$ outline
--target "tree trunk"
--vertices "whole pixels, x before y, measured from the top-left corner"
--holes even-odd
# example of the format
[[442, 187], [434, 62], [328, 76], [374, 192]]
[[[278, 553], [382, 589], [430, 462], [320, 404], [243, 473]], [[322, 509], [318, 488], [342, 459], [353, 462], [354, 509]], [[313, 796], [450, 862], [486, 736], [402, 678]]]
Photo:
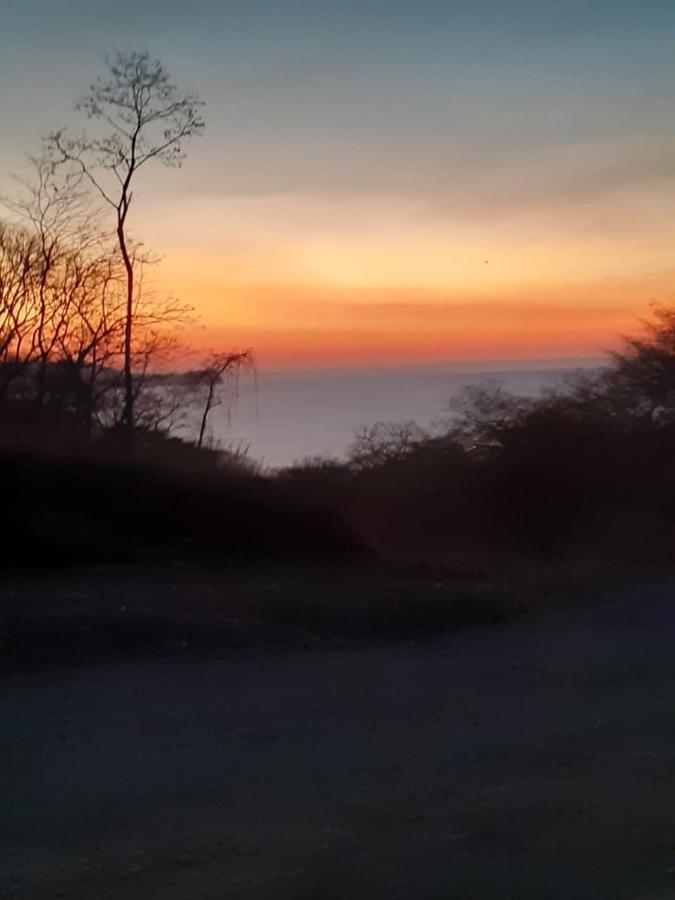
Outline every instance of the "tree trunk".
[[36, 398], [37, 406], [37, 416], [38, 422], [42, 420], [46, 397], [47, 368], [48, 364], [46, 356], [42, 355], [39, 363]]
[[133, 315], [133, 301], [134, 279], [133, 264], [127, 249], [123, 223], [119, 222], [117, 230], [118, 238], [127, 278], [127, 292], [124, 349], [124, 382], [125, 398], [123, 418], [129, 445], [133, 444], [134, 424], [134, 399], [132, 361]]
[[212, 407], [212, 403], [214, 390], [214, 384], [210, 383], [201, 423], [198, 441], [198, 447], [201, 448], [203, 443], [207, 422], [208, 415]]
[[85, 420], [85, 428], [88, 435], [92, 433], [94, 410], [94, 396], [96, 380], [96, 368], [97, 364], [96, 351], [94, 349], [89, 376], [86, 388], [86, 397], [84, 414]]

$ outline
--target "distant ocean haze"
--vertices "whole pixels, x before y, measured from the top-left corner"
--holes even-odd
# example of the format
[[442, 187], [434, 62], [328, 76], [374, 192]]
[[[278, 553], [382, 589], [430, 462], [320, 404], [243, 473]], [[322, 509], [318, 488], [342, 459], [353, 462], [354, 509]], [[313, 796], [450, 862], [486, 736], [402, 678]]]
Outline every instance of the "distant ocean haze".
[[[454, 367], [280, 371], [260, 371], [254, 376], [248, 373], [241, 375], [236, 395], [212, 410], [209, 421], [211, 437], [223, 446], [246, 447], [251, 457], [272, 468], [282, 467], [312, 456], [345, 458], [357, 430], [377, 422], [414, 422], [428, 429], [450, 415], [449, 404], [464, 386], [495, 383], [520, 396], [538, 396], [542, 391], [558, 386], [575, 371], [599, 367], [599, 361], [580, 360], [536, 365], [528, 368], [504, 364]], [[196, 421], [190, 421], [189, 430], [196, 429]]]

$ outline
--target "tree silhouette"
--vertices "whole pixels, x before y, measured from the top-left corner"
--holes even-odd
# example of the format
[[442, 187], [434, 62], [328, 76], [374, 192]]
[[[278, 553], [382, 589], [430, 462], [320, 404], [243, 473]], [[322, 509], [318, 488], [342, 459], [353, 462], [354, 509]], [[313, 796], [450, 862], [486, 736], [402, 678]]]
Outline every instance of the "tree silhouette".
[[162, 62], [153, 58], [146, 52], [116, 53], [108, 62], [108, 74], [96, 82], [76, 105], [101, 130], [74, 138], [61, 131], [50, 135], [49, 144], [56, 160], [73, 165], [93, 186], [102, 200], [114, 210], [116, 236], [126, 275], [126, 308], [124, 346], [124, 420], [128, 435], [132, 440], [134, 425], [133, 334], [135, 295], [134, 287], [135, 253], [127, 232], [128, 215], [133, 199], [133, 187], [138, 171], [153, 160], [178, 168], [184, 158], [183, 141], [201, 133], [205, 127], [201, 112], [203, 104], [194, 92], [182, 92], [172, 83]]
[[228, 375], [237, 376], [242, 367], [254, 365], [250, 351], [237, 352], [213, 353], [207, 360], [203, 368], [197, 374], [197, 382], [206, 387], [206, 393], [200, 425], [197, 446], [202, 448], [205, 436], [208, 418], [211, 410], [223, 402], [218, 390]]

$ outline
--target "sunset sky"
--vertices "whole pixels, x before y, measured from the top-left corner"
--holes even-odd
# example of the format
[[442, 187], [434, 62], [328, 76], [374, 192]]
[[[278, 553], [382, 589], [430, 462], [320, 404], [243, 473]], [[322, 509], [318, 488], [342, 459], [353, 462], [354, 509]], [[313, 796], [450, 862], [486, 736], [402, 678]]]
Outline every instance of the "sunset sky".
[[478, 0], [474, 2], [373, 0], [242, 2], [203, 0], [139, 3], [135, 0], [4, 0], [0, 37], [0, 108], [4, 125], [0, 149], [0, 184], [9, 189], [9, 173], [23, 170], [25, 152], [38, 150], [41, 134], [64, 124], [79, 126], [71, 103], [95, 78], [106, 50], [147, 48], [164, 61], [181, 87], [197, 89], [207, 103], [205, 135], [190, 146], [183, 170], [147, 170], [138, 186], [131, 229], [165, 259], [156, 275], [165, 289], [196, 306], [202, 324], [189, 336], [194, 347], [254, 346], [263, 367], [592, 357], [613, 344], [616, 333], [633, 329], [651, 300], [666, 302], [675, 298], [675, 2], [671, 0], [566, 0]]

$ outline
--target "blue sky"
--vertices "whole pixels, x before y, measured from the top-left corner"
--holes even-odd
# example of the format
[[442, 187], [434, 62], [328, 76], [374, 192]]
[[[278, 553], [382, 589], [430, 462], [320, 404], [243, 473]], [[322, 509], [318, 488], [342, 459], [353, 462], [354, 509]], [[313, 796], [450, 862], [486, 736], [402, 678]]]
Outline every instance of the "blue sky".
[[[71, 119], [70, 104], [92, 79], [103, 53], [117, 47], [148, 47], [168, 62], [179, 81], [197, 85], [209, 103], [210, 142], [198, 151], [211, 160], [220, 152], [229, 165], [213, 168], [211, 190], [258, 192], [331, 188], [437, 192], [457, 168], [460, 176], [515, 155], [573, 144], [645, 139], [638, 165], [663, 175], [660, 154], [649, 147], [673, 133], [675, 3], [667, 2], [534, 3], [527, 0], [464, 3], [444, 2], [237, 2], [101, 2], [97, 0], [5, 0], [0, 38], [0, 76], [7, 87], [0, 102], [11, 125], [2, 154], [11, 158], [34, 146], [41, 132]], [[630, 164], [610, 165], [596, 183], [631, 177]]]

